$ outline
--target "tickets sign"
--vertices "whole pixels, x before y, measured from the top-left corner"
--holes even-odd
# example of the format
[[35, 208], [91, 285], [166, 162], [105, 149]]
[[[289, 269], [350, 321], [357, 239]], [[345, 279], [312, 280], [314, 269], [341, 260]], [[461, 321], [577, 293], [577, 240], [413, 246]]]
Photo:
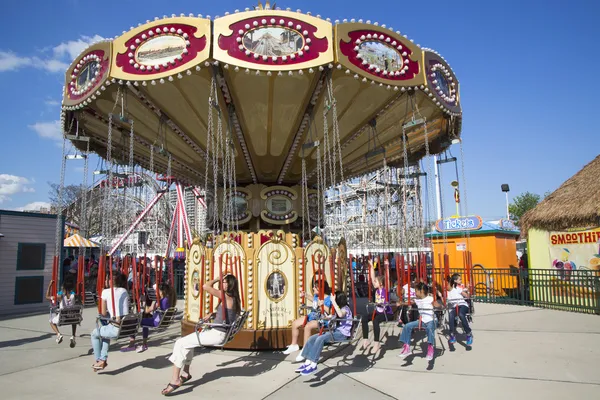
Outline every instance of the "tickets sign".
[[481, 217], [477, 216], [472, 216], [468, 217], [452, 217], [438, 220], [435, 225], [438, 232], [445, 232], [466, 231], [477, 230], [481, 228], [483, 223]]

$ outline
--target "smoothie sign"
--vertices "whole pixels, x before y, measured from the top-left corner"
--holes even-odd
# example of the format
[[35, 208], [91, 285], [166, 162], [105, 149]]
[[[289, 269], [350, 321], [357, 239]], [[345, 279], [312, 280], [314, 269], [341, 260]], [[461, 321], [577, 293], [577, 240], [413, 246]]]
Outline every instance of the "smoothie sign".
[[479, 216], [470, 216], [468, 217], [452, 217], [438, 220], [436, 223], [436, 230], [440, 232], [467, 231], [481, 229], [483, 221]]

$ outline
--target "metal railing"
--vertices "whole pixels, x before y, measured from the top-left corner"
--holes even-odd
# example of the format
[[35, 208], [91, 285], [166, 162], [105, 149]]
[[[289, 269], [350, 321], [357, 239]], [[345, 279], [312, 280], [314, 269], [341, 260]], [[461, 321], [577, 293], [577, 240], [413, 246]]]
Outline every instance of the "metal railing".
[[[449, 274], [460, 273], [464, 284], [475, 294], [475, 301], [487, 303], [510, 304], [586, 313], [600, 314], [600, 271], [579, 270], [575, 271], [564, 271], [545, 269], [535, 269], [523, 270], [512, 267], [508, 269], [487, 269], [479, 265], [474, 265], [471, 275], [465, 273], [464, 269], [451, 269]], [[447, 282], [442, 277], [443, 272], [436, 271], [436, 282]]]

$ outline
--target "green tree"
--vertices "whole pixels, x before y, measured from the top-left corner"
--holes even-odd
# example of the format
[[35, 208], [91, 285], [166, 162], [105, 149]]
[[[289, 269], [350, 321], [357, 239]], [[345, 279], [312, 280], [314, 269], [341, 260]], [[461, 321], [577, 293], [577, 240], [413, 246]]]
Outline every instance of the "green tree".
[[509, 211], [511, 219], [518, 225], [521, 217], [528, 211], [536, 207], [540, 201], [541, 197], [540, 195], [528, 192], [526, 192], [519, 195], [515, 196], [512, 202], [509, 206]]

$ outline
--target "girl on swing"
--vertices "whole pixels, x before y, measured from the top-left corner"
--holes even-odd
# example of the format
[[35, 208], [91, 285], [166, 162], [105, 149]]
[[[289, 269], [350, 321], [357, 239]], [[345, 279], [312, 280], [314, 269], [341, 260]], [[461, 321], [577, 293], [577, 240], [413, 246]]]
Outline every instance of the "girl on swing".
[[[169, 359], [173, 364], [172, 375], [171, 379], [167, 386], [160, 392], [164, 395], [168, 395], [192, 378], [190, 372], [190, 368], [195, 348], [202, 346], [219, 346], [224, 342], [227, 332], [227, 328], [221, 327], [215, 327], [211, 328], [206, 328], [201, 331], [199, 336], [194, 332], [177, 340], [174, 345], [173, 352]], [[235, 276], [229, 274], [222, 278], [221, 289], [214, 288], [215, 283], [219, 282], [219, 278], [203, 284], [203, 290], [220, 300], [215, 313], [214, 324], [230, 324], [234, 322], [241, 311], [241, 304], [238, 281]], [[224, 294], [225, 304], [221, 303], [222, 296]], [[224, 306], [226, 311], [226, 317], [223, 319], [224, 311]]]
[[[320, 281], [325, 277], [317, 275], [313, 280], [313, 308], [307, 317], [301, 317], [292, 322], [292, 342], [282, 354], [288, 355], [299, 350], [298, 339], [300, 333], [300, 329], [304, 327], [304, 342], [306, 344], [314, 329], [318, 329], [319, 325], [318, 323], [320, 308], [322, 305], [326, 314], [329, 314], [332, 305], [331, 298], [331, 290], [326, 280]], [[301, 354], [296, 357], [296, 362], [301, 362], [306, 359]], [[323, 286], [324, 300], [319, 300], [321, 285]], [[305, 297], [305, 293], [301, 293], [301, 297]]]
[[[361, 349], [366, 349], [370, 343], [368, 339], [369, 333], [368, 324], [371, 320], [373, 324], [374, 340], [372, 350], [376, 354], [380, 348], [380, 323], [394, 319], [393, 318], [392, 310], [387, 301], [387, 291], [385, 287], [384, 275], [375, 275], [375, 273], [372, 260], [369, 260], [369, 272], [375, 293], [375, 311], [371, 314], [370, 319], [368, 317], [362, 319], [363, 342], [362, 341]], [[385, 268], [389, 268], [389, 264], [387, 260], [385, 262]]]
[[[51, 329], [56, 333], [56, 343], [59, 344], [63, 341], [63, 336], [60, 332], [58, 326], [60, 309], [61, 310], [66, 307], [75, 305], [75, 284], [72, 278], [66, 278], [63, 283], [62, 290], [57, 292], [57, 299], [52, 296], [51, 290], [52, 286], [55, 282], [51, 280], [46, 293], [46, 299], [50, 301], [53, 308], [55, 308], [51, 311], [50, 322]], [[70, 347], [74, 348], [76, 344], [75, 340], [77, 325], [73, 323], [72, 328], [72, 335], [70, 339]], [[55, 312], [57, 306], [59, 312]]]
[[294, 371], [304, 376], [312, 374], [317, 371], [317, 364], [321, 353], [325, 344], [347, 340], [350, 338], [352, 329], [352, 313], [348, 304], [348, 300], [346, 294], [341, 291], [337, 291], [334, 295], [330, 296], [332, 305], [335, 310], [335, 314], [328, 319], [331, 319], [335, 316], [341, 320], [333, 331], [326, 331], [321, 334], [317, 334], [313, 335], [306, 341], [302, 351], [301, 356], [306, 359], [305, 363]]
[[145, 315], [140, 324], [143, 329], [143, 340], [142, 345], [135, 347], [135, 336], [131, 337], [128, 346], [121, 349], [120, 352], [127, 352], [135, 350], [138, 354], [148, 350], [147, 342], [149, 334], [149, 327], [157, 327], [161, 321], [162, 313], [170, 308], [175, 307], [177, 302], [177, 296], [174, 287], [162, 282], [160, 286], [160, 303], [153, 301], [149, 306], [146, 298]]

